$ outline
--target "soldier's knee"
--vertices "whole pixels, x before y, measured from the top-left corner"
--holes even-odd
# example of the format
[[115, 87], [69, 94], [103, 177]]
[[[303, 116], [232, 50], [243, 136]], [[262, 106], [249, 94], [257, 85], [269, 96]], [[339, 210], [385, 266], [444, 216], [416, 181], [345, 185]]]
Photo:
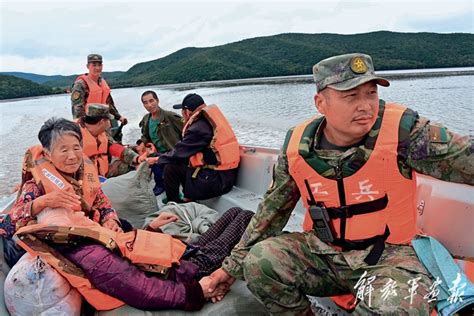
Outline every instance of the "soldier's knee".
[[275, 259], [275, 254], [273, 250], [274, 248], [272, 242], [268, 240], [263, 241], [258, 243], [250, 249], [250, 250], [243, 262], [243, 271], [245, 279], [249, 282], [256, 280], [262, 277], [270, 277], [274, 275], [274, 267], [277, 263]]

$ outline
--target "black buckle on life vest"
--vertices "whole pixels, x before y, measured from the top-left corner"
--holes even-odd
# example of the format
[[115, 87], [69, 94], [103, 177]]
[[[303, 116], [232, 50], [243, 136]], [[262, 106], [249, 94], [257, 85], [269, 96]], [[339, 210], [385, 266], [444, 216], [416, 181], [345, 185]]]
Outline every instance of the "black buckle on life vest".
[[340, 206], [342, 207], [332, 208], [328, 208], [329, 214], [331, 218], [331, 219], [340, 218], [350, 218], [354, 215], [350, 212], [349, 206]]
[[342, 218], [350, 218], [355, 215], [365, 214], [374, 212], [382, 210], [387, 206], [388, 202], [388, 197], [385, 193], [384, 197], [371, 201], [361, 203], [332, 208], [327, 208], [329, 216], [333, 219]]
[[374, 245], [369, 253], [364, 260], [368, 265], [373, 265], [377, 264], [385, 248], [385, 242], [391, 233], [387, 225], [384, 232], [382, 235], [377, 235], [366, 239], [360, 240], [343, 240], [339, 238], [335, 240], [331, 243], [336, 246], [340, 246], [344, 248], [344, 251], [357, 250], [363, 250], [367, 248], [372, 245]]

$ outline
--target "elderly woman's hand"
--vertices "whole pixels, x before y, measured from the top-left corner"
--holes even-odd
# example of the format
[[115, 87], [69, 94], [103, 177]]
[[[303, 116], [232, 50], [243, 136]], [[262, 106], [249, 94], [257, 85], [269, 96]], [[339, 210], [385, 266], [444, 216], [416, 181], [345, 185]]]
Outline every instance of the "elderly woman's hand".
[[109, 218], [109, 219], [102, 223], [102, 226], [111, 230], [115, 232], [123, 232], [122, 228], [119, 225], [115, 219], [111, 218]]
[[32, 204], [31, 215], [34, 216], [39, 213], [45, 208], [62, 208], [71, 209], [74, 211], [81, 211], [81, 204], [80, 197], [73, 192], [72, 188], [69, 188], [65, 190], [55, 190], [49, 193], [43, 195], [35, 199]]

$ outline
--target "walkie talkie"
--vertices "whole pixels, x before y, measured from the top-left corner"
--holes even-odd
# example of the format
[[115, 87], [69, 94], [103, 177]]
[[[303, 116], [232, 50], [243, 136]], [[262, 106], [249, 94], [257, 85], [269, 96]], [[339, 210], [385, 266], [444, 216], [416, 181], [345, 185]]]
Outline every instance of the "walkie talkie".
[[330, 243], [334, 241], [334, 230], [331, 222], [327, 210], [323, 204], [318, 205], [313, 195], [309, 183], [305, 178], [305, 183], [310, 199], [308, 201], [309, 207], [309, 211], [311, 218], [313, 222], [313, 228], [316, 234], [321, 241]]

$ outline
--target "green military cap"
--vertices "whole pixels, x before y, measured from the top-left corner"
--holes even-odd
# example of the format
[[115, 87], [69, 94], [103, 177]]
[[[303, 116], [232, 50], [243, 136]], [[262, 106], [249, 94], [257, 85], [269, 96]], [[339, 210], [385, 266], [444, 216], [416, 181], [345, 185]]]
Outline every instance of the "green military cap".
[[86, 116], [96, 118], [103, 118], [114, 119], [114, 116], [109, 112], [110, 110], [109, 106], [105, 104], [101, 104], [91, 103], [86, 106]]
[[334, 56], [323, 60], [313, 66], [313, 76], [318, 91], [322, 90], [328, 86], [336, 90], [343, 91], [352, 89], [360, 85], [370, 81], [374, 81], [378, 84], [386, 87], [390, 85], [389, 81], [381, 77], [375, 75], [372, 59], [368, 54], [357, 53]]
[[89, 63], [94, 62], [98, 62], [102, 63], [102, 56], [98, 54], [89, 54], [87, 57], [87, 62]]

